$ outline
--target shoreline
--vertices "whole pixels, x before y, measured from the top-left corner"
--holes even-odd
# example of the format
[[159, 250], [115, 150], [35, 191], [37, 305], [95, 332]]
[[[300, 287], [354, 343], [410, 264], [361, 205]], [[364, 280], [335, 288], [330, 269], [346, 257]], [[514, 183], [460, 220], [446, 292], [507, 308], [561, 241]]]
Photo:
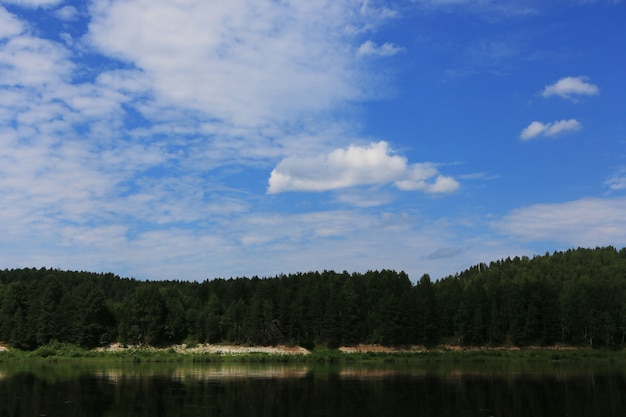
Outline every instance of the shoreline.
[[[555, 345], [551, 346], [528, 346], [524, 347], [510, 346], [468, 346], [444, 344], [428, 348], [422, 345], [396, 346], [388, 346], [376, 344], [357, 344], [353, 345], [341, 346], [336, 349], [322, 348], [320, 349], [330, 351], [334, 350], [346, 354], [420, 354], [432, 352], [505, 352], [528, 351], [573, 351], [596, 350], [588, 347]], [[318, 349], [310, 350], [300, 346], [281, 345], [267, 346], [254, 346], [227, 344], [196, 344], [192, 345], [180, 344], [164, 347], [143, 346], [135, 345], [124, 346], [118, 342], [111, 345], [93, 349], [98, 352], [148, 351], [152, 352], [173, 351], [180, 354], [207, 354], [230, 355], [263, 353], [273, 355], [310, 355]]]
[[566, 362], [587, 361], [596, 362], [615, 361], [626, 362], [626, 350], [593, 349], [588, 347], [566, 346], [490, 347], [441, 345], [430, 348], [418, 345], [406, 346], [388, 346], [365, 344], [350, 346], [343, 346], [336, 349], [321, 347], [309, 350], [299, 346], [278, 345], [274, 346], [250, 346], [222, 344], [210, 344], [176, 345], [165, 347], [111, 345], [94, 349], [84, 349], [68, 344], [54, 343], [31, 351], [24, 351], [0, 345], [0, 362], [21, 361], [107, 360], [127, 362], [241, 362], [277, 363], [288, 362], [295, 363], [314, 362], [325, 363], [384, 362], [445, 362], [458, 363], [469, 362]]
[[224, 344], [198, 344], [192, 345], [180, 344], [162, 348], [149, 346], [124, 346], [120, 343], [116, 343], [111, 345], [94, 349], [97, 352], [111, 352], [115, 353], [120, 352], [146, 351], [151, 352], [169, 352], [173, 351], [178, 354], [187, 355], [205, 354], [228, 355], [254, 354], [259, 353], [273, 355], [310, 355], [311, 351], [299, 346], [275, 345], [277, 346], [251, 346]]

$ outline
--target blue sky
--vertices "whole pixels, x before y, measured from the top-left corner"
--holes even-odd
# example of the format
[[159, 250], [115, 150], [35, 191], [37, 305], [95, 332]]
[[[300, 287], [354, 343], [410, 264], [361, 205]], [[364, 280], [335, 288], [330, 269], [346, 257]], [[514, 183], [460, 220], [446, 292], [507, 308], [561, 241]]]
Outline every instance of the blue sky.
[[198, 280], [330, 269], [360, 272], [385, 268], [406, 271], [414, 281], [426, 272], [437, 279], [477, 264], [516, 255], [531, 256], [575, 247], [626, 246], [626, 2], [614, 0], [460, 0], [366, 1], [254, 0], [100, 0], [75, 2], [59, 0], [0, 0], [0, 268], [43, 267], [115, 273], [129, 278]]

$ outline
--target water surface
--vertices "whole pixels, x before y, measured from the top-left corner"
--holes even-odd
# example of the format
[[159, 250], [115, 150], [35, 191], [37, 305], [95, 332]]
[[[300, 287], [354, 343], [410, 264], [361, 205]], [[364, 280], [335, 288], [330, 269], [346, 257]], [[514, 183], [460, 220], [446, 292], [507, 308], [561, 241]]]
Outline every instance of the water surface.
[[108, 416], [115, 417], [136, 416], [332, 416], [353, 417], [376, 416], [564, 416], [626, 416], [626, 371], [622, 365], [587, 366], [582, 364], [570, 365], [565, 364], [516, 366], [476, 364], [470, 365], [439, 365], [391, 364], [345, 366], [206, 364], [202, 365], [144, 364], [94, 364], [76, 362], [43, 364], [0, 364], [0, 416], [22, 417], [43, 416], [75, 417]]

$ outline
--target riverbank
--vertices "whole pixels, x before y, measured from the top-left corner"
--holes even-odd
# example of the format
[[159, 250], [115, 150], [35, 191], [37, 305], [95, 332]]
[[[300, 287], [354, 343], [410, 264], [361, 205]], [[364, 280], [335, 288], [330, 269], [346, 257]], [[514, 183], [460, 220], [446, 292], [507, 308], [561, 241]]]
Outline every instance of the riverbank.
[[161, 348], [145, 346], [125, 346], [120, 344], [89, 350], [66, 344], [53, 343], [31, 351], [24, 351], [0, 345], [0, 361], [17, 361], [40, 360], [50, 361], [73, 360], [111, 360], [141, 362], [288, 362], [296, 363], [313, 362], [487, 362], [514, 361], [544, 362], [563, 361], [597, 361], [626, 362], [626, 350], [595, 349], [565, 346], [539, 347], [474, 347], [447, 345], [442, 345], [428, 349], [422, 346], [408, 346], [394, 347], [375, 345], [344, 346], [337, 349], [319, 348], [310, 350], [297, 346], [252, 346], [207, 344], [177, 345]]
[[199, 344], [187, 345], [185, 344], [175, 345], [165, 348], [160, 348], [145, 346], [125, 346], [119, 343], [95, 349], [96, 352], [111, 353], [129, 352], [141, 350], [152, 352], [173, 352], [183, 355], [200, 355], [204, 354], [227, 355], [241, 355], [256, 354], [279, 355], [309, 355], [311, 352], [303, 347], [282, 345], [272, 346], [251, 346], [237, 345], [215, 344]]

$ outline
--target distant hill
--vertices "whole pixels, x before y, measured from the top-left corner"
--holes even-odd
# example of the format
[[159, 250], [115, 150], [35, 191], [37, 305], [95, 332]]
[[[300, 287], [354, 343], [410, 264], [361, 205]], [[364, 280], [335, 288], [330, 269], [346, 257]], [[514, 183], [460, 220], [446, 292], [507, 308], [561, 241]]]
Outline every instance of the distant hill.
[[614, 347], [623, 346], [626, 334], [626, 249], [605, 248], [582, 248], [531, 258], [523, 257], [478, 264], [462, 272], [433, 282], [427, 274], [413, 284], [405, 273], [388, 270], [353, 273], [332, 271], [297, 273], [267, 278], [212, 279], [201, 282], [173, 281], [142, 281], [106, 274], [48, 269], [6, 269], [0, 272], [0, 341], [22, 349], [32, 349], [56, 341], [91, 347], [115, 343], [163, 346], [184, 342], [252, 344], [256, 345], [291, 344], [308, 347], [350, 345], [361, 343], [395, 345], [452, 343], [466, 345], [548, 345], [559, 344]]

